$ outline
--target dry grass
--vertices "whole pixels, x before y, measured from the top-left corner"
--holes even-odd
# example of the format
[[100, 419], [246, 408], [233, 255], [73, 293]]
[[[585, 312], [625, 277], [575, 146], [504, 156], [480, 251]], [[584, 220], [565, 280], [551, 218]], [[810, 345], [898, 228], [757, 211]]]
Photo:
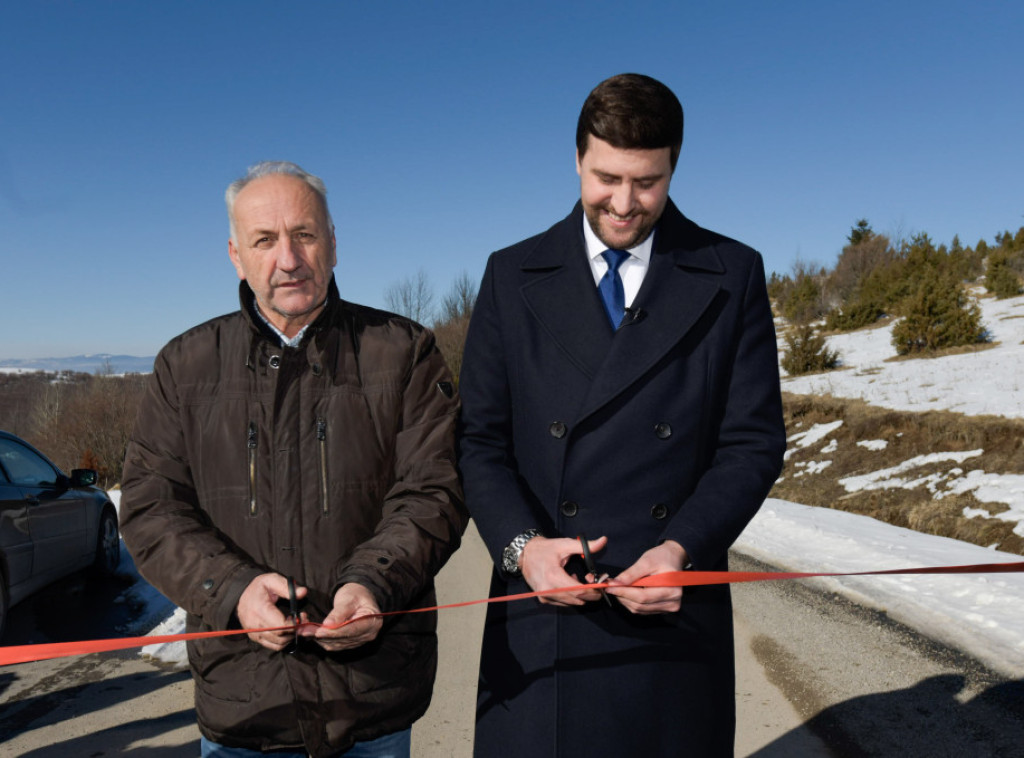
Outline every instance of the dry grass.
[[[967, 518], [962, 514], [965, 507], [980, 508], [994, 514], [1008, 509], [1003, 505], [978, 502], [970, 493], [936, 499], [923, 484], [911, 489], [877, 489], [848, 493], [838, 481], [845, 477], [867, 474], [897, 465], [911, 458], [938, 452], [982, 450], [980, 455], [970, 458], [959, 467], [965, 471], [979, 469], [991, 474], [1024, 474], [1024, 421], [988, 416], [970, 416], [942, 411], [915, 413], [876, 408], [858, 400], [783, 393], [788, 436], [841, 419], [844, 424], [815, 445], [793, 450], [771, 495], [794, 502], [849, 511], [922, 532], [949, 537], [1024, 555], [1024, 539], [1011, 532], [1015, 523], [982, 517]], [[906, 478], [918, 479], [930, 474], [946, 474], [958, 464], [948, 461], [915, 468]], [[801, 473], [809, 463], [831, 459], [832, 465], [816, 473]], [[888, 444], [884, 450], [874, 451], [855, 444], [867, 440], [885, 440]], [[834, 453], [821, 453], [831, 439], [838, 444]]]

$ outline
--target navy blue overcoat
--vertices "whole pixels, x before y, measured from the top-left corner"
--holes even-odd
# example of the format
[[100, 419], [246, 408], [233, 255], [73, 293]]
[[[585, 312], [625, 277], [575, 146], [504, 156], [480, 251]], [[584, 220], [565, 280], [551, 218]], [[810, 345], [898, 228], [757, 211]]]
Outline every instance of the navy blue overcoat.
[[[471, 322], [460, 381], [463, 411], [460, 457], [468, 507], [497, 566], [511, 538], [533, 526], [547, 536], [609, 536], [608, 547], [596, 557], [600, 569], [615, 575], [665, 538], [684, 545], [696, 570], [726, 570], [728, 549], [762, 503], [781, 468], [785, 444], [779, 386], [776, 342], [761, 257], [750, 248], [691, 223], [669, 201], [656, 230], [650, 267], [625, 323], [613, 333], [604, 313], [586, 257], [581, 206], [548, 231], [490, 256]], [[532, 600], [489, 606], [482, 652], [475, 751], [478, 756], [732, 756], [735, 718], [731, 605], [727, 587], [687, 590], [679, 613], [642, 617], [595, 602], [580, 610], [543, 606]], [[527, 591], [528, 586], [494, 571], [492, 596]]]

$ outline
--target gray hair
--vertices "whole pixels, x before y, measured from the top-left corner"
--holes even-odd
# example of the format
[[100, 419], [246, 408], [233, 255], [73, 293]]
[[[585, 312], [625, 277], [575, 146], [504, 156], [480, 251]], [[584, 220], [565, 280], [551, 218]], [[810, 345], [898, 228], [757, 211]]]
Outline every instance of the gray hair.
[[230, 184], [225, 193], [225, 199], [229, 220], [231, 239], [237, 244], [234, 211], [235, 202], [240, 191], [254, 180], [271, 175], [285, 175], [294, 177], [306, 183], [317, 195], [321, 200], [330, 230], [334, 232], [334, 225], [327, 202], [327, 189], [322, 179], [306, 171], [295, 163], [284, 161], [264, 161], [250, 166], [245, 175]]

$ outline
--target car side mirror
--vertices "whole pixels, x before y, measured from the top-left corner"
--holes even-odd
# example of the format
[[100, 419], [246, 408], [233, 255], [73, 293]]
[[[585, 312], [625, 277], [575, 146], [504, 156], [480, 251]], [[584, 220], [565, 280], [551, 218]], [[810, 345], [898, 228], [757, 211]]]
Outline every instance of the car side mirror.
[[74, 469], [71, 473], [71, 487], [83, 487], [95, 485], [98, 480], [98, 475], [96, 471], [91, 469]]

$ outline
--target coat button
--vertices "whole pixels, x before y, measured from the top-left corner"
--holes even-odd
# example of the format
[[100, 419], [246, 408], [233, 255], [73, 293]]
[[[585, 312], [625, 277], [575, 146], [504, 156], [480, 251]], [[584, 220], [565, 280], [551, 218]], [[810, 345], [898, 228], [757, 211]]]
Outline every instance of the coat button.
[[320, 363], [314, 363], [312, 367], [312, 371], [313, 375], [318, 377], [324, 372]]
[[563, 422], [555, 421], [550, 424], [549, 429], [551, 436], [557, 439], [560, 439], [564, 437], [567, 431], [567, 427]]
[[577, 504], [571, 501], [564, 501], [560, 506], [560, 510], [563, 516], [571, 518], [576, 516], [579, 508]]
[[281, 363], [281, 358], [277, 355], [273, 355], [269, 360], [269, 364], [271, 368], [278, 369]]
[[655, 520], [664, 520], [668, 515], [669, 508], [665, 504], [657, 503], [651, 509], [651, 514]]
[[672, 429], [670, 424], [666, 422], [659, 422], [654, 426], [655, 433], [658, 438], [664, 440], [672, 436]]
[[203, 589], [208, 591], [213, 589], [214, 585], [214, 581], [211, 579], [205, 579], [202, 584]]

